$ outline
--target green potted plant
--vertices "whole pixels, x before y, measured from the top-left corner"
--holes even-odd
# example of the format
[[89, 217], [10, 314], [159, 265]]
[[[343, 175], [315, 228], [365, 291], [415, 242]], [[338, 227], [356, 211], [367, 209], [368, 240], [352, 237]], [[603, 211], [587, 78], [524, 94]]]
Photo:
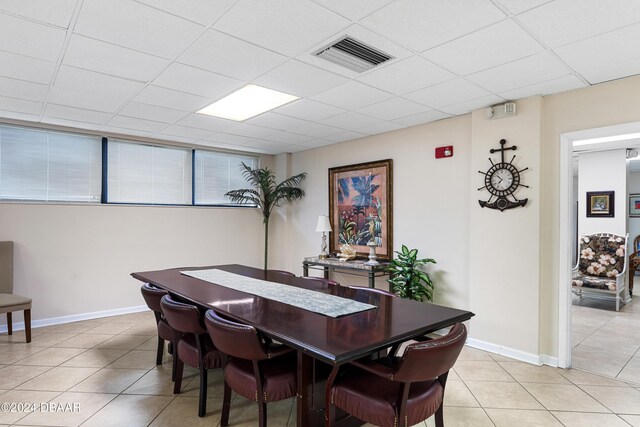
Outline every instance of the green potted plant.
[[272, 211], [276, 206], [280, 206], [284, 202], [291, 202], [301, 198], [305, 195], [304, 190], [298, 187], [306, 177], [307, 173], [302, 173], [292, 176], [278, 184], [276, 183], [275, 174], [267, 168], [254, 169], [242, 162], [243, 176], [253, 188], [232, 190], [225, 194], [233, 203], [254, 204], [261, 209], [263, 217], [264, 229], [264, 269], [267, 270], [268, 256], [268, 239], [269, 219]]
[[399, 297], [419, 301], [433, 301], [433, 283], [428, 274], [419, 268], [428, 263], [437, 263], [434, 259], [429, 258], [417, 259], [418, 249], [409, 249], [404, 244], [401, 251], [394, 251], [399, 256], [392, 260], [388, 270], [391, 277], [387, 280], [390, 285], [390, 290]]

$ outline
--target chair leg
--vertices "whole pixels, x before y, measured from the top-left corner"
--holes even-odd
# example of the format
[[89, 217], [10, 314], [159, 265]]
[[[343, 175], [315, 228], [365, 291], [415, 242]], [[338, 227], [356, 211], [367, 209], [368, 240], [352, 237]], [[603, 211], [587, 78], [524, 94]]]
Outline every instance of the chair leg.
[[175, 376], [174, 389], [173, 393], [175, 394], [179, 394], [180, 392], [183, 374], [184, 363], [180, 360], [179, 359], [177, 354], [173, 355], [176, 359], [176, 365]]
[[7, 325], [8, 335], [12, 335], [12, 314], [11, 312], [7, 312]]
[[[177, 353], [173, 352], [172, 353], [172, 381], [176, 381], [176, 377], [178, 358]], [[169, 343], [170, 345], [173, 343]]]
[[29, 343], [31, 342], [31, 309], [25, 309], [24, 312], [24, 320], [25, 328], [26, 342]]
[[435, 414], [435, 423], [436, 427], [444, 427], [443, 414], [443, 404], [442, 402], [440, 406], [438, 409]]
[[164, 350], [164, 339], [159, 336], [158, 337], [157, 353], [156, 360], [156, 365], [161, 365], [162, 363], [163, 356]]
[[224, 384], [224, 388], [223, 403], [221, 417], [221, 427], [225, 427], [228, 426], [230, 407], [231, 393], [231, 389], [225, 381]]
[[199, 404], [198, 417], [204, 417], [206, 413], [207, 384], [207, 370], [201, 362], [200, 367], [200, 387], [199, 400]]
[[259, 427], [267, 427], [267, 411], [266, 402], [262, 401], [258, 402], [259, 406]]

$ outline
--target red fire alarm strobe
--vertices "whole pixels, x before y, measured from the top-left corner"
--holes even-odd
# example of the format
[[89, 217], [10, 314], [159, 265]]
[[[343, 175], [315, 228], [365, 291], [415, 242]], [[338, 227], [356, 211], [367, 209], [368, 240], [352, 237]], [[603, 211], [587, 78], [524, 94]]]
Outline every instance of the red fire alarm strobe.
[[453, 156], [453, 146], [442, 146], [444, 147], [439, 147], [435, 148], [435, 159], [451, 157]]

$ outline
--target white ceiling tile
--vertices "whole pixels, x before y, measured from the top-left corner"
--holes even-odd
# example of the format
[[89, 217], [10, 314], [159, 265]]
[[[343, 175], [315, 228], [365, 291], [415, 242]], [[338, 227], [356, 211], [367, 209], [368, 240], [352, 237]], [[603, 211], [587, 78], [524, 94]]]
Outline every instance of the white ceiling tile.
[[590, 0], [563, 0], [561, 1], [554, 1], [519, 15], [518, 19], [546, 44], [552, 48], [575, 42], [583, 39], [634, 23], [640, 22], [640, 2], [636, 0], [620, 0], [612, 1]]
[[194, 23], [164, 12], [130, 0], [84, 0], [83, 5], [74, 29], [76, 33], [110, 42], [117, 45], [167, 58], [172, 58], [176, 56], [194, 40], [201, 32], [203, 27]]
[[195, 22], [205, 25], [209, 25], [222, 16], [237, 0], [218, 0], [214, 1], [206, 0], [137, 0], [138, 2], [147, 4], [149, 6], [154, 7]]
[[265, 128], [244, 123], [240, 123], [230, 128], [225, 130], [225, 133], [233, 134], [247, 137], [256, 138], [261, 138], [266, 137], [274, 133], [274, 129]]
[[288, 145], [284, 145], [284, 152], [293, 153], [294, 153], [306, 150], [309, 148], [298, 145], [290, 144], [286, 144]]
[[248, 143], [254, 139], [248, 137], [221, 132], [210, 136], [206, 138], [208, 141], [212, 141], [227, 144], [235, 145], [240, 146]]
[[213, 135], [213, 132], [207, 130], [187, 127], [178, 125], [173, 125], [164, 129], [160, 134], [175, 136], [182, 136], [188, 138], [206, 139], [212, 135]]
[[322, 139], [318, 138], [319, 139], [314, 139], [310, 141], [306, 142], [302, 145], [308, 149], [331, 145], [335, 144], [335, 142], [326, 139]]
[[414, 115], [429, 110], [429, 108], [411, 101], [401, 98], [393, 98], [360, 109], [359, 111], [365, 114], [384, 120], [392, 120], [411, 115]]
[[127, 101], [134, 97], [143, 87], [141, 83], [66, 66], [61, 66], [54, 84], [50, 90], [49, 102], [80, 108], [85, 108], [98, 111], [115, 112]]
[[37, 102], [14, 98], [0, 96], [0, 110], [11, 111], [18, 113], [33, 115], [40, 114], [43, 105], [41, 102]]
[[202, 114], [192, 113], [175, 124], [191, 127], [209, 130], [212, 131], [219, 132], [237, 125], [237, 121], [228, 120]]
[[73, 35], [70, 40], [62, 63], [72, 66], [134, 80], [146, 82], [156, 75], [169, 64], [167, 60], [104, 42], [77, 35]]
[[591, 69], [583, 71], [581, 74], [589, 83], [594, 84], [600, 83], [625, 77], [640, 74], [640, 57], [634, 57], [632, 58], [626, 58], [618, 62], [597, 66]]
[[132, 129], [125, 128], [114, 126], [104, 126], [103, 130], [107, 135], [112, 134], [111, 136], [120, 137], [118, 138], [137, 137], [150, 138], [154, 137], [154, 133], [150, 132]]
[[67, 31], [61, 29], [15, 17], [0, 12], [0, 50], [11, 52], [48, 61], [55, 62], [59, 57]]
[[232, 150], [237, 150], [238, 148], [239, 147], [233, 144], [227, 144], [219, 142], [212, 141], [204, 139], [200, 139], [202, 140], [197, 140], [196, 143], [197, 144], [201, 146], [213, 148], [218, 148]]
[[497, 22], [505, 17], [504, 13], [489, 0], [450, 0], [446, 1], [434, 0], [404, 0], [394, 2], [363, 19], [361, 23], [379, 33], [415, 51], [422, 51]]
[[365, 134], [372, 135], [391, 131], [403, 128], [404, 127], [395, 123], [381, 121], [376, 124], [370, 125], [359, 129], [357, 131]]
[[358, 78], [358, 80], [368, 84], [398, 95], [400, 95], [430, 86], [455, 78], [455, 75], [432, 63], [418, 56], [413, 56], [406, 59], [384, 66]]
[[270, 72], [255, 80], [256, 84], [283, 92], [302, 97], [308, 97], [347, 82], [346, 78], [307, 64], [295, 60], [291, 60], [280, 66]]
[[202, 96], [209, 97], [212, 101], [217, 100], [238, 89], [244, 85], [242, 81], [192, 67], [177, 63], [172, 64], [155, 79], [152, 84], [167, 88]]
[[391, 94], [355, 81], [351, 81], [323, 92], [313, 97], [314, 100], [346, 109], [357, 109], [392, 97]]
[[333, 11], [351, 20], [356, 21], [361, 19], [393, 1], [394, 0], [353, 0], [349, 1], [339, 0], [313, 0], [317, 3], [320, 4]]
[[168, 126], [166, 123], [164, 123], [148, 120], [117, 115], [111, 119], [108, 123], [109, 126], [113, 126], [123, 128], [148, 132], [153, 132], [151, 133], [159, 132]]
[[200, 138], [185, 136], [187, 135], [169, 135], [162, 133], [157, 133], [149, 135], [153, 138], [167, 141], [171, 143], [179, 142], [189, 144], [195, 144]]
[[280, 0], [276, 2], [269, 2], [249, 0], [241, 0], [215, 24], [214, 28], [258, 45], [269, 48], [277, 52], [290, 56], [295, 55], [309, 48], [319, 41], [346, 27], [350, 21], [308, 0]]
[[78, 129], [82, 129], [87, 130], [96, 135], [100, 135], [103, 131], [103, 127], [101, 124], [91, 123], [83, 121], [78, 121], [66, 119], [62, 119], [48, 116], [45, 116], [39, 121], [44, 124], [47, 124], [70, 127]]
[[183, 118], [189, 114], [188, 112], [161, 107], [153, 105], [134, 102], [130, 102], [122, 108], [119, 112], [120, 115], [125, 116], [165, 123], [173, 123]]
[[460, 78], [452, 80], [417, 91], [407, 94], [405, 97], [416, 102], [432, 107], [438, 107], [466, 101], [489, 95], [489, 92], [463, 79]]
[[43, 115], [46, 118], [53, 118], [62, 119], [80, 122], [85, 122], [91, 124], [98, 124], [103, 125], [107, 123], [112, 116], [112, 114], [90, 110], [82, 108], [76, 108], [48, 103], [46, 104]]
[[546, 52], [500, 66], [473, 74], [467, 77], [471, 81], [495, 93], [502, 92], [558, 78], [571, 72], [556, 56], [548, 52]]
[[308, 121], [272, 112], [267, 112], [256, 117], [247, 120], [243, 123], [274, 129], [282, 130], [304, 125], [308, 123]]
[[339, 114], [346, 110], [311, 100], [303, 98], [276, 109], [273, 111], [290, 116], [312, 121], [321, 120], [325, 118]]
[[505, 20], [498, 23], [424, 52], [423, 56], [449, 70], [460, 75], [466, 75], [541, 52], [544, 50], [543, 46], [526, 33], [523, 29], [511, 20]]
[[367, 136], [367, 134], [352, 131], [348, 131], [342, 133], [325, 137], [327, 140], [335, 142], [342, 142], [356, 139], [361, 138]]
[[0, 51], [0, 75], [33, 82], [49, 84], [53, 76], [55, 64], [50, 62], [15, 54], [7, 52]]
[[430, 110], [425, 112], [405, 117], [399, 119], [393, 120], [393, 122], [403, 126], [413, 126], [430, 122], [446, 118], [451, 117], [451, 115], [437, 110]]
[[316, 123], [308, 123], [310, 124], [292, 129], [291, 128], [291, 132], [298, 133], [303, 135], [312, 137], [316, 138], [320, 138], [341, 133], [344, 133], [344, 129], [342, 129]]
[[524, 98], [537, 95], [547, 95], [553, 93], [562, 92], [588, 86], [574, 75], [568, 75], [559, 78], [536, 84], [508, 91], [498, 93], [498, 95], [507, 100], [512, 100]]
[[7, 119], [11, 119], [27, 121], [34, 122], [39, 122], [39, 114], [31, 114], [21, 113], [13, 111], [4, 110], [0, 109], [0, 117]]
[[178, 58], [179, 62], [224, 75], [245, 80], [251, 80], [287, 61], [287, 57], [219, 32], [214, 30], [209, 30], [192, 45]]
[[461, 103], [453, 104], [448, 106], [440, 107], [441, 110], [447, 113], [454, 115], [460, 115], [465, 114], [477, 109], [486, 107], [503, 102], [505, 100], [499, 96], [493, 95], [489, 95]]
[[361, 128], [365, 126], [372, 125], [378, 123], [380, 120], [376, 118], [355, 112], [349, 112], [342, 114], [325, 119], [320, 122], [327, 125], [350, 130]]
[[287, 144], [300, 144], [304, 142], [312, 139], [312, 137], [281, 131], [279, 131], [269, 135], [268, 139], [274, 141]]
[[139, 102], [186, 111], [197, 111], [208, 105], [211, 101], [207, 98], [156, 86], [147, 86], [138, 94], [134, 100]]
[[48, 85], [41, 84], [14, 79], [12, 78], [0, 77], [0, 95], [9, 97], [20, 98], [31, 101], [43, 102], [46, 99], [48, 90]]
[[571, 67], [580, 73], [588, 70], [600, 68], [604, 65], [608, 68], [618, 68], [616, 67], [611, 67], [611, 64], [622, 62], [631, 58], [636, 58], [640, 57], [640, 51], [638, 48], [638, 41], [640, 38], [640, 24], [635, 24], [621, 29], [597, 36], [555, 49], [554, 51]]
[[5, 11], [34, 20], [51, 24], [59, 27], [68, 28], [76, 4], [76, 0], [32, 0], [26, 1], [4, 0], [0, 0], [0, 10]]
[[548, 3], [554, 0], [498, 0], [501, 4], [507, 8], [510, 12], [514, 14], [518, 14], [525, 11], [539, 6], [543, 4]]

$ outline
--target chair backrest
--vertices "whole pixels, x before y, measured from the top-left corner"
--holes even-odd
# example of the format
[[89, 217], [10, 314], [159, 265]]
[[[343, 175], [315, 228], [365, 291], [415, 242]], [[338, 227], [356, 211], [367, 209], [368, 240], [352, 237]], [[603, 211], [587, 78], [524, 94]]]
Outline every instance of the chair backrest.
[[185, 333], [191, 333], [199, 335], [208, 333], [202, 324], [198, 308], [196, 306], [175, 301], [168, 294], [161, 297], [161, 310], [170, 326], [177, 331]]
[[447, 335], [439, 338], [415, 344], [411, 344], [407, 346], [400, 361], [393, 375], [394, 380], [406, 382], [426, 381], [437, 377], [449, 371], [456, 361], [466, 341], [467, 333], [465, 326], [461, 323], [457, 323], [451, 329]]
[[211, 338], [219, 350], [230, 356], [248, 360], [263, 360], [269, 357], [268, 349], [255, 328], [251, 326], [234, 322], [220, 316], [213, 310], [208, 310], [205, 315], [205, 324]]
[[14, 243], [11, 241], [2, 241], [0, 244], [0, 293], [6, 293], [10, 294], [13, 293], [13, 249]]
[[306, 277], [301, 277], [299, 278], [304, 279], [310, 281], [314, 281], [330, 287], [331, 286], [340, 286], [338, 282], [332, 280], [319, 277], [304, 276]]
[[153, 286], [148, 283], [146, 283], [141, 286], [141, 292], [144, 299], [148, 307], [152, 310], [157, 313], [161, 313], [161, 300], [163, 296], [168, 294], [168, 292], [162, 289], [157, 288]]
[[266, 270], [267, 273], [284, 275], [289, 276], [294, 276], [295, 278], [295, 274], [284, 270], [277, 270], [270, 269]]
[[623, 271], [626, 261], [626, 251], [627, 237], [608, 233], [597, 233], [599, 234], [581, 235], [579, 242], [579, 257], [578, 268], [580, 273], [584, 275], [603, 277], [614, 277], [618, 274]]
[[362, 286], [348, 286], [348, 288], [357, 290], [367, 292], [383, 295], [387, 296], [396, 297], [396, 295], [388, 291], [382, 289], [366, 287]]

